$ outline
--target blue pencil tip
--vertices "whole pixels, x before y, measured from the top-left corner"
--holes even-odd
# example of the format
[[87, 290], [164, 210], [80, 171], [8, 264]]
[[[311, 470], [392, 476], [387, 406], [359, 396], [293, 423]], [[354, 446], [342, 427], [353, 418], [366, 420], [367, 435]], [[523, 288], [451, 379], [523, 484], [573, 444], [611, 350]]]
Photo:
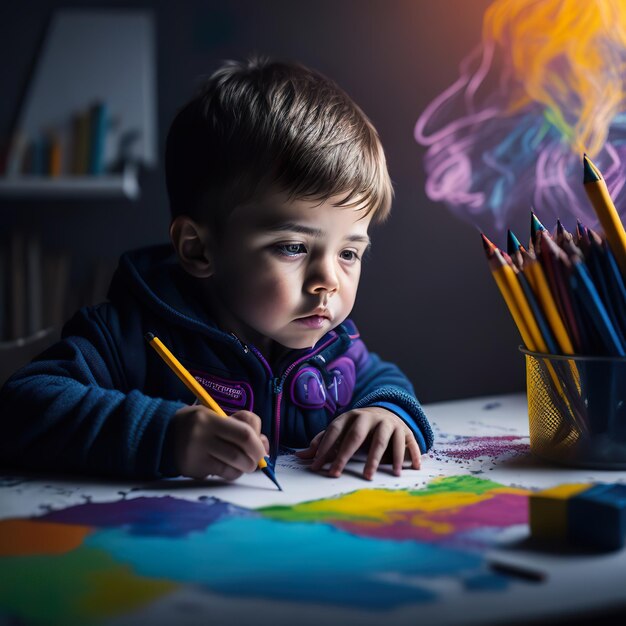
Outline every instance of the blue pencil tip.
[[280, 491], [283, 491], [275, 476], [273, 469], [271, 469], [269, 465], [262, 469], [262, 470], [265, 475], [272, 480], [272, 481]]
[[509, 229], [507, 232], [507, 254], [512, 255], [519, 250], [521, 246], [520, 242], [513, 232]]
[[583, 160], [584, 170], [583, 183], [596, 182], [601, 179], [596, 170], [592, 164], [590, 159], [585, 154]]
[[538, 232], [546, 230], [546, 229], [536, 216], [534, 212], [531, 211], [531, 236], [533, 243], [535, 240]]

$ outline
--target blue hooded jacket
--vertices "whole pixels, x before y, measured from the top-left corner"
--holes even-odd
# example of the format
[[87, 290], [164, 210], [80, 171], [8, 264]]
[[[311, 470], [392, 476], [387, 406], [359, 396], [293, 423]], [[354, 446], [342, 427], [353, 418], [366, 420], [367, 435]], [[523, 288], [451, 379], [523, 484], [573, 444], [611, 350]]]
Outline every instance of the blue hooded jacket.
[[144, 340], [147, 331], [156, 334], [228, 413], [243, 409], [252, 411], [262, 418], [262, 431], [269, 437], [273, 460], [282, 446], [303, 447], [335, 417], [351, 409], [369, 406], [382, 406], [398, 414], [411, 428], [423, 453], [432, 446], [433, 434], [411, 385], [397, 367], [368, 352], [350, 320], [325, 335], [312, 349], [294, 350], [272, 368], [255, 347], [244, 345], [238, 338], [219, 329], [202, 308], [193, 279], [180, 268], [170, 246], [163, 245], [123, 254], [108, 293], [109, 302], [79, 310], [63, 329], [61, 340], [11, 377], [0, 392], [0, 463], [7, 466], [76, 471], [114, 476], [152, 478], [177, 475], [168, 427], [177, 410], [196, 399]]

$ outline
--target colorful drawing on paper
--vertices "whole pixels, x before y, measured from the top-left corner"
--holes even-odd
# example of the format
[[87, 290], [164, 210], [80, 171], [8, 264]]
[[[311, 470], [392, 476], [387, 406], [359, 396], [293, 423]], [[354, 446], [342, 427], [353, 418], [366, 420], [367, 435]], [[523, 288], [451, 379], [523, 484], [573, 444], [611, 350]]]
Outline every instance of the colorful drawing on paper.
[[483, 554], [509, 528], [527, 523], [527, 491], [466, 475], [441, 478], [417, 490], [364, 489], [334, 497], [285, 506], [272, 506], [249, 510], [212, 498], [194, 501], [165, 497], [141, 497], [101, 503], [87, 503], [55, 510], [33, 518], [0, 520], [0, 612], [20, 623], [88, 624], [110, 619], [141, 609], [183, 588], [229, 597], [315, 603], [330, 606], [381, 611], [437, 599], [438, 587], [432, 581], [461, 580], [465, 590], [506, 590], [509, 579], [487, 569]]
[[426, 193], [432, 200], [444, 202], [453, 213], [475, 224], [487, 232], [502, 232], [520, 211], [527, 217], [532, 204], [545, 224], [553, 224], [558, 216], [571, 231], [577, 216], [593, 228], [598, 220], [584, 193], [582, 182], [582, 153], [587, 152], [602, 171], [616, 206], [625, 206], [626, 110], [626, 29], [615, 26], [626, 23], [626, 3], [620, 0], [581, 3], [576, 0], [545, 0], [536, 3], [523, 0], [495, 0], [484, 13], [482, 43], [462, 60], [458, 79], [434, 99], [420, 115], [415, 128], [415, 140], [428, 148], [425, 157]]

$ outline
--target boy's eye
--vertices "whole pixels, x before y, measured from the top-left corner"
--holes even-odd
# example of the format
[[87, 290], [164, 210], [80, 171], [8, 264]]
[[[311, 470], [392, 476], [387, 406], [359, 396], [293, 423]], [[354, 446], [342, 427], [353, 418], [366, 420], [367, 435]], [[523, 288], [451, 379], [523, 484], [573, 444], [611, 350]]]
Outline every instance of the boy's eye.
[[355, 261], [359, 259], [359, 257], [356, 251], [352, 250], [343, 250], [340, 255], [343, 260], [348, 261]]
[[300, 254], [306, 253], [306, 249], [304, 244], [298, 243], [290, 243], [286, 244], [277, 244], [274, 249], [280, 254], [286, 256], [296, 256]]

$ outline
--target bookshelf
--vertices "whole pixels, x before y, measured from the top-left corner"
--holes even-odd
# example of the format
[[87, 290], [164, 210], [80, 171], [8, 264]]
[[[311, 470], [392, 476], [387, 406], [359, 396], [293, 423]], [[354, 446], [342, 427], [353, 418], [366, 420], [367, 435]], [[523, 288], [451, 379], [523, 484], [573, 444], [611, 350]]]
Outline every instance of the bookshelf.
[[53, 177], [30, 175], [24, 175], [0, 178], [0, 197], [41, 198], [86, 198], [91, 196], [108, 197], [125, 197], [132, 200], [137, 199], [140, 194], [140, 189], [137, 176], [137, 171], [135, 167], [127, 165], [122, 174], [106, 174], [95, 176], [65, 176]]
[[0, 178], [0, 197], [44, 199], [63, 197], [71, 198], [106, 197], [136, 199], [140, 194], [137, 172], [140, 166], [155, 167], [157, 160], [155, 38], [154, 18], [150, 11], [133, 9], [61, 9], [53, 14], [13, 130], [4, 170]]
[[[134, 200], [140, 196], [139, 172], [157, 164], [156, 66], [154, 14], [148, 9], [71, 8], [57, 10], [52, 14], [10, 136], [0, 142], [10, 147], [3, 155], [0, 177], [0, 199], [17, 200], [24, 198], [34, 204], [50, 199], [85, 199], [84, 207], [89, 209], [89, 200], [105, 198]], [[78, 259], [68, 247], [45, 238], [34, 223], [0, 231], [0, 380], [56, 339], [68, 313], [83, 305], [103, 301], [113, 269], [111, 259]], [[3, 211], [19, 211], [21, 205], [4, 202]]]

